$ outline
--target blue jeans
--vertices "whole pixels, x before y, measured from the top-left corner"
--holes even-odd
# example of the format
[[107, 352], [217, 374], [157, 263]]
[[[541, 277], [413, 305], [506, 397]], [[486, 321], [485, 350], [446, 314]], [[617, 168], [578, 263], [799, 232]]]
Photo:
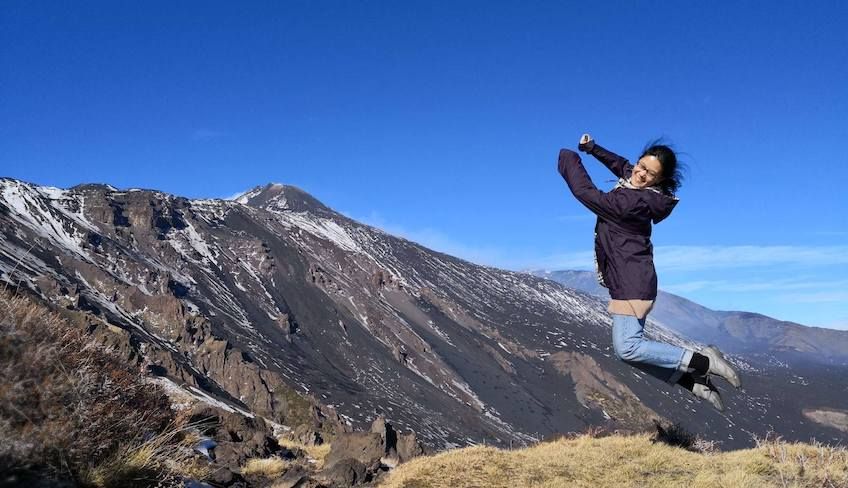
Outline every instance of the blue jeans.
[[644, 327], [646, 319], [639, 319], [634, 316], [613, 314], [613, 344], [616, 355], [622, 360], [643, 371], [657, 378], [670, 384], [675, 384], [682, 375], [686, 371], [692, 356], [692, 351], [673, 345], [649, 340], [644, 337]]

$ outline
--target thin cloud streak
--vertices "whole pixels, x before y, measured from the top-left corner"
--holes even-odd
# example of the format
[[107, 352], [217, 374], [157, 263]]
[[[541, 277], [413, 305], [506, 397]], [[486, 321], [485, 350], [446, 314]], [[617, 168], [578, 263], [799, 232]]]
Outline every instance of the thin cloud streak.
[[[658, 246], [654, 248], [655, 262], [659, 273], [713, 271], [718, 269], [767, 268], [782, 266], [813, 267], [843, 265], [848, 264], [848, 246], [762, 246], [750, 245], [728, 246], [677, 246]], [[481, 264], [515, 270], [531, 269], [561, 270], [565, 269], [594, 270], [594, 250], [588, 250], [560, 253], [544, 256], [521, 256], [512, 251], [495, 247], [477, 247], [464, 244], [435, 229], [411, 229], [388, 223], [374, 211], [370, 216], [357, 220], [418, 243], [435, 250]], [[796, 279], [758, 283], [736, 283], [720, 281], [687, 282], [676, 286], [681, 290], [690, 290], [708, 287], [733, 287], [735, 291], [781, 290], [813, 288]], [[844, 286], [844, 280], [833, 283], [839, 287]], [[576, 216], [563, 216], [569, 219]]]
[[663, 246], [655, 248], [656, 265], [666, 271], [690, 271], [721, 268], [766, 267], [778, 265], [825, 266], [848, 264], [848, 246], [749, 246]]
[[[796, 322], [835, 329], [848, 329], [848, 320], [817, 320], [805, 312], [813, 303], [829, 309], [837, 307], [834, 317], [842, 317], [844, 313], [843, 303], [848, 303], [848, 289], [848, 279], [823, 279], [819, 274], [822, 269], [828, 270], [848, 262], [848, 247], [843, 246], [662, 246], [654, 248], [659, 275], [673, 271], [683, 272], [682, 277], [720, 269], [761, 269], [766, 271], [785, 270], [788, 277], [762, 281], [749, 281], [732, 279], [684, 281], [676, 284], [661, 286], [664, 291], [685, 295], [689, 293], [708, 293], [736, 301], [742, 293], [752, 305], [746, 308], [769, 314], [768, 307], [774, 308], [775, 303], [801, 309], [802, 316], [793, 318]], [[532, 269], [547, 270], [594, 270], [593, 250], [574, 251], [543, 256], [529, 256], [494, 247], [480, 248], [463, 244], [434, 229], [412, 229], [388, 223], [375, 212], [363, 219], [342, 212], [349, 217], [438, 251], [479, 264], [517, 271]], [[770, 297], [764, 305], [763, 296]], [[782, 314], [777, 312], [772, 312], [773, 317]], [[802, 274], [797, 271], [806, 267]]]
[[781, 295], [781, 300], [794, 303], [828, 303], [833, 302], [840, 303], [844, 303], [848, 302], [848, 291], [821, 291], [823, 292], [798, 294], [791, 294]]
[[[752, 245], [734, 246], [684, 246], [659, 246], [654, 248], [655, 264], [660, 272], [693, 271], [783, 266], [792, 265], [806, 267], [843, 265], [848, 263], [848, 246], [756, 246]], [[579, 251], [543, 257], [537, 261], [538, 267], [549, 269], [563, 269], [572, 267], [589, 268], [593, 265], [593, 251]]]
[[674, 293], [687, 293], [697, 291], [710, 291], [733, 292], [768, 292], [781, 291], [835, 289], [848, 288], [848, 280], [828, 281], [813, 281], [802, 278], [791, 278], [793, 279], [774, 280], [766, 282], [736, 282], [725, 280], [701, 280], [670, 284], [664, 284], [662, 288], [667, 291]]

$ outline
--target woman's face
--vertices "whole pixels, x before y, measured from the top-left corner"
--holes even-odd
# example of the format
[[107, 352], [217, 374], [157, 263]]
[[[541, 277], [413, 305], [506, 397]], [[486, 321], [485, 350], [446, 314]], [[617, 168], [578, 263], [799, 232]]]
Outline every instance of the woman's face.
[[639, 187], [643, 187], [655, 185], [662, 179], [661, 174], [662, 169], [660, 161], [654, 155], [646, 155], [639, 159], [633, 170], [630, 181], [632, 185]]

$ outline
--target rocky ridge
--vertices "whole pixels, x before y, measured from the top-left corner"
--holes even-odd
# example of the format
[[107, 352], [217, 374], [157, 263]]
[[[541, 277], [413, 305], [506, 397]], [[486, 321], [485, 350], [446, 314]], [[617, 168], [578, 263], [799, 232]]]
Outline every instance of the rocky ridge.
[[[684, 423], [691, 431], [733, 446], [751, 445], [751, 434], [764, 434], [769, 427], [802, 439], [812, 435], [842, 439], [843, 432], [820, 426], [801, 415], [801, 407], [829, 408], [835, 405], [810, 405], [822, 389], [837, 391], [840, 370], [790, 372], [780, 360], [732, 358], [747, 377], [746, 392], [726, 391], [727, 415], [718, 414], [678, 389], [671, 388], [621, 363], [612, 355], [605, 303], [596, 297], [538, 277], [476, 265], [425, 248], [341, 216], [301, 190], [281, 184], [258, 187], [232, 201], [186, 199], [154, 191], [83, 185], [65, 191], [4, 178], [0, 183], [0, 278], [51, 304], [75, 312], [104, 338], [125, 344], [126, 358], [160, 381], [241, 412], [293, 429], [301, 425], [319, 435], [336, 436], [354, 430], [367, 430], [380, 415], [433, 450], [477, 443], [498, 445], [527, 444], [561, 432], [579, 431], [595, 425], [637, 430], [651, 427], [655, 418]], [[695, 344], [658, 323], [651, 323], [650, 334], [680, 344]], [[799, 380], [789, 391], [778, 387], [789, 375]]]

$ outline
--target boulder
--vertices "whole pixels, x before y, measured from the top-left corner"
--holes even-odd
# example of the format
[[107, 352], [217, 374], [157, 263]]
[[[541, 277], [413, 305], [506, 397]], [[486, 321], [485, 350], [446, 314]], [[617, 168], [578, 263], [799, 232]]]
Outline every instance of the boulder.
[[426, 449], [418, 442], [414, 431], [407, 434], [399, 434], [397, 439], [396, 450], [400, 462], [405, 462], [417, 456], [423, 455], [427, 453]]
[[243, 483], [244, 479], [237, 473], [228, 467], [224, 466], [220, 466], [214, 469], [207, 481], [212, 483], [216, 486], [232, 486], [238, 483]]
[[264, 421], [199, 405], [192, 413], [190, 422], [194, 423], [199, 422], [202, 434], [210, 437], [216, 444], [213, 451], [215, 461], [219, 464], [235, 468], [251, 458], [264, 458], [273, 455], [283, 455], [283, 457], [294, 457], [287, 451], [281, 453], [282, 449], [277, 442], [271, 435]]
[[278, 479], [274, 480], [273, 488], [320, 488], [326, 486], [310, 477], [309, 473], [303, 466], [295, 465], [288, 470]]
[[406, 434], [400, 434], [395, 430], [391, 424], [387, 422], [384, 416], [380, 415], [372, 423], [371, 432], [380, 434], [385, 443], [386, 449], [385, 453], [386, 463], [393, 467], [395, 465], [425, 453], [424, 447], [418, 442], [414, 432]]
[[386, 447], [384, 439], [379, 433], [367, 432], [353, 432], [338, 435], [331, 444], [331, 448], [325, 459], [325, 466], [329, 468], [339, 461], [350, 458], [355, 459], [362, 463], [367, 467], [375, 465], [379, 467], [380, 459], [386, 454]]
[[288, 436], [289, 438], [306, 446], [315, 446], [323, 444], [324, 440], [320, 433], [310, 425], [306, 424], [301, 424], [293, 430]]
[[360, 484], [366, 481], [368, 477], [368, 467], [358, 460], [351, 458], [346, 458], [336, 462], [330, 467], [322, 471], [318, 477], [322, 482], [327, 484], [332, 487], [348, 487]]

